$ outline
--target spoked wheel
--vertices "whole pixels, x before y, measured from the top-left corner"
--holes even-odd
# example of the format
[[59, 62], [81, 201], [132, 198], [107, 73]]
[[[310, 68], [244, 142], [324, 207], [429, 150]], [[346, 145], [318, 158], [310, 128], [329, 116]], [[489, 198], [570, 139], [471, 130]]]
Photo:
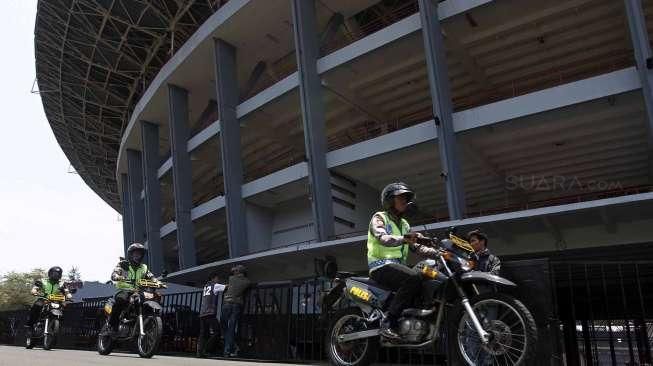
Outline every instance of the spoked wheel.
[[456, 330], [455, 338], [457, 345], [456, 349], [459, 357], [468, 365], [504, 365], [509, 366], [526, 365], [528, 359], [534, 354], [537, 337], [537, 330], [535, 322], [528, 309], [518, 300], [505, 294], [491, 293], [473, 298], [470, 302], [471, 307], [481, 323], [485, 331], [489, 333], [489, 340], [487, 344], [483, 344], [467, 312], [461, 309], [453, 319], [457, 319]]
[[60, 323], [58, 319], [51, 319], [48, 326], [49, 328], [47, 334], [44, 334], [43, 343], [43, 348], [46, 350], [51, 350], [54, 346], [59, 330]]
[[151, 358], [155, 352], [159, 345], [162, 333], [162, 328], [163, 326], [161, 318], [157, 316], [149, 316], [144, 319], [143, 324], [145, 335], [141, 336], [139, 335], [137, 343], [139, 356], [145, 358]]
[[339, 337], [345, 334], [368, 330], [368, 326], [361, 314], [360, 310], [356, 308], [347, 308], [335, 314], [334, 320], [327, 333], [326, 346], [329, 359], [332, 365], [343, 366], [365, 366], [370, 364], [377, 353], [379, 342], [378, 338], [368, 338], [356, 340], [348, 342], [339, 342]]
[[109, 334], [110, 326], [108, 323], [105, 323], [100, 332], [98, 336], [97, 345], [97, 350], [100, 355], [107, 355], [111, 353], [114, 345], [112, 338]]

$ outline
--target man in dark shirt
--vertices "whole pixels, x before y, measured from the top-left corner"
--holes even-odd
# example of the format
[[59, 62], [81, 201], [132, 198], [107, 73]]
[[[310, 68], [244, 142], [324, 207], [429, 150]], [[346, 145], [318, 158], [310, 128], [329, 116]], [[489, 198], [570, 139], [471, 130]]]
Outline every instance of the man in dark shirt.
[[222, 318], [221, 316], [224, 338], [224, 357], [237, 357], [237, 347], [235, 344], [235, 335], [244, 304], [244, 294], [252, 285], [251, 281], [247, 278], [245, 265], [237, 265], [230, 270], [232, 274], [229, 278], [227, 288], [224, 295], [222, 310]]
[[478, 229], [468, 232], [468, 238], [469, 242], [475, 250], [478, 260], [477, 270], [490, 273], [490, 274], [499, 275], [501, 267], [501, 262], [499, 258], [490, 252], [487, 247], [488, 243], [488, 238], [483, 232]]
[[219, 276], [217, 272], [213, 272], [210, 276], [208, 281], [203, 288], [202, 295], [202, 300], [200, 314], [200, 333], [198, 338], [197, 353], [197, 358], [205, 358], [207, 349], [210, 349], [209, 345], [213, 345], [220, 332], [219, 333], [220, 326], [217, 317], [217, 303], [220, 296], [225, 289], [225, 285], [219, 283]]

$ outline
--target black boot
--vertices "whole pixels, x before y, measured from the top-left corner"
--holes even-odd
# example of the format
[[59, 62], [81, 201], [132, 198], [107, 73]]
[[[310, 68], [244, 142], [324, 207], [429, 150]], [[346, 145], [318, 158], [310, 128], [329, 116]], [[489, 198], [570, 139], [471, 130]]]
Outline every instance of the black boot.
[[402, 339], [396, 329], [397, 325], [397, 321], [393, 317], [389, 316], [384, 319], [381, 323], [380, 335], [385, 338], [391, 340], [397, 340]]

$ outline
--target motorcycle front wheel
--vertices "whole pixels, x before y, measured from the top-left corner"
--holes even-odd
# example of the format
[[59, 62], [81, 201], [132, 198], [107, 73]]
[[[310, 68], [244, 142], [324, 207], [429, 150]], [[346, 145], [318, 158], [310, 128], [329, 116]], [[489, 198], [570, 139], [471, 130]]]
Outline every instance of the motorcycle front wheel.
[[97, 347], [98, 353], [101, 355], [107, 355], [111, 353], [113, 349], [114, 343], [113, 345], [113, 340], [110, 334], [110, 325], [106, 322], [98, 334]]
[[43, 346], [44, 350], [51, 350], [54, 346], [59, 330], [60, 323], [58, 319], [51, 319], [48, 326], [49, 328], [47, 334], [44, 334], [43, 342]]
[[161, 340], [163, 324], [162, 319], [158, 316], [147, 316], [143, 321], [143, 326], [145, 335], [141, 336], [140, 334], [138, 337], [137, 344], [139, 356], [143, 358], [151, 358], [154, 354]]
[[339, 311], [334, 315], [333, 320], [328, 330], [325, 341], [328, 357], [331, 364], [337, 366], [366, 366], [372, 363], [377, 354], [379, 343], [378, 337], [361, 339], [348, 342], [339, 342], [338, 339], [341, 335], [368, 330], [368, 325], [358, 308], [348, 308]]
[[509, 295], [498, 293], [490, 293], [477, 296], [470, 300], [470, 304], [485, 331], [489, 333], [489, 340], [487, 344], [483, 344], [477, 332], [469, 315], [462, 305], [455, 308], [450, 327], [450, 339], [456, 343], [451, 348], [454, 353], [454, 361], [469, 365], [498, 365], [517, 366], [529, 364], [529, 360], [534, 356], [537, 340], [537, 327], [530, 312], [522, 302]]

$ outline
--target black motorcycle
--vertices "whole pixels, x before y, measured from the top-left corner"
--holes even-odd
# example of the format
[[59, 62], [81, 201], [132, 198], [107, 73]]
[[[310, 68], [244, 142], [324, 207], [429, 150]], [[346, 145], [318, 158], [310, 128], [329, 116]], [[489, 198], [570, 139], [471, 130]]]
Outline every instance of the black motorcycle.
[[[438, 249], [439, 257], [420, 262], [415, 267], [424, 278], [421, 296], [416, 300], [413, 308], [405, 309], [399, 321], [398, 331], [401, 340], [391, 340], [380, 336], [380, 323], [385, 316], [384, 311], [394, 292], [365, 277], [354, 277], [349, 273], [337, 272], [337, 268], [330, 271], [335, 274], [333, 287], [323, 298], [323, 312], [334, 308], [340, 303], [350, 305], [332, 315], [325, 342], [329, 360], [333, 365], [344, 366], [370, 365], [378, 351], [378, 347], [396, 347], [410, 349], [422, 349], [434, 346], [436, 342], [441, 341], [441, 327], [447, 327], [449, 342], [449, 356], [456, 360], [455, 364], [480, 365], [528, 365], [528, 360], [534, 353], [537, 340], [537, 328], [532, 315], [522, 302], [501, 290], [517, 286], [513, 282], [501, 277], [474, 270], [477, 258], [470, 244], [450, 231], [445, 240], [419, 239], [420, 244], [429, 245]], [[443, 324], [445, 310], [450, 324]]]
[[119, 317], [119, 326], [117, 332], [112, 333], [109, 319], [113, 306], [113, 298], [109, 299], [104, 308], [107, 317], [98, 337], [97, 348], [100, 355], [109, 355], [117, 342], [136, 341], [139, 356], [145, 358], [151, 358], [158, 347], [163, 333], [163, 323], [161, 317], [161, 296], [157, 290], [168, 286], [160, 282], [148, 280], [139, 280], [135, 285], [136, 289], [129, 298], [129, 303], [121, 313]]
[[45, 297], [40, 297], [44, 303], [38, 319], [31, 328], [26, 339], [26, 349], [32, 349], [35, 345], [35, 340], [43, 339], [43, 347], [46, 351], [52, 349], [56, 343], [57, 335], [58, 337], [61, 322], [63, 318], [63, 309], [66, 303], [66, 298], [64, 294], [52, 294]]

